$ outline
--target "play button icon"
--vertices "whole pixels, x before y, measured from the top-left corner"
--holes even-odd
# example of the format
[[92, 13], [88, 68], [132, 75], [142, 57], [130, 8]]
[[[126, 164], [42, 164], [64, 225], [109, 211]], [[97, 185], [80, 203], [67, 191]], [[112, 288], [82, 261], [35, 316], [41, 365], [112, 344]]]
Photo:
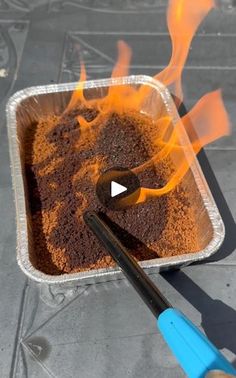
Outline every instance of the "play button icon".
[[[114, 167], [109, 169], [102, 174], [99, 179], [96, 186], [96, 193], [99, 200], [104, 206], [113, 210], [118, 210], [131, 205], [135, 203], [139, 196], [140, 186], [139, 180], [135, 174], [131, 171], [125, 168], [121, 167]], [[129, 201], [122, 201], [128, 197]]]
[[126, 191], [127, 191], [127, 187], [124, 186], [114, 181], [111, 181], [111, 197], [114, 197]]

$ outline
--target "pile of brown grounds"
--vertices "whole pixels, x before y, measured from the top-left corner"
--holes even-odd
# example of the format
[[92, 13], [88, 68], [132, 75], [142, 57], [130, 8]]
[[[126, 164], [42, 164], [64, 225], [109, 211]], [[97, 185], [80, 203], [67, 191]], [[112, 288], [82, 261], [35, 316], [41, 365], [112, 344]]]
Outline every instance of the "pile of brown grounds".
[[[33, 235], [33, 244], [30, 254], [31, 261], [36, 268], [48, 274], [62, 274], [114, 266], [113, 260], [101, 246], [83, 221], [83, 212], [87, 209], [103, 211], [110, 219], [111, 226], [135, 258], [140, 261], [198, 251], [200, 249], [197, 240], [196, 209], [194, 203], [199, 203], [200, 196], [195, 186], [190, 192], [184, 183], [191, 178], [191, 173], [171, 192], [164, 196], [154, 198], [146, 202], [121, 211], [112, 211], [103, 207], [96, 198], [95, 185], [99, 174], [114, 166], [129, 168], [140, 165], [150, 159], [154, 152], [154, 148], [145, 134], [146, 126], [152, 127], [152, 121], [149, 117], [136, 113], [132, 113], [120, 115], [113, 113], [102, 119], [86, 130], [82, 128], [76, 116], [81, 115], [88, 121], [93, 121], [97, 114], [96, 110], [79, 107], [61, 116], [42, 117], [39, 122], [31, 125], [26, 131], [24, 139], [24, 163], [30, 212], [29, 220]], [[138, 176], [142, 187], [160, 187], [164, 185], [171, 170], [171, 162], [165, 161], [142, 172]]]

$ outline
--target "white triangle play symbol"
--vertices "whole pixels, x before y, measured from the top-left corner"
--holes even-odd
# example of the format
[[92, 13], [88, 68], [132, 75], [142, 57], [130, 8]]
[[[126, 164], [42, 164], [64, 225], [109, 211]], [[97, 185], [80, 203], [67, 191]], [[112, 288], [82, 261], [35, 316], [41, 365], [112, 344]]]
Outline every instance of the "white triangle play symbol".
[[111, 197], [114, 197], [126, 191], [127, 191], [127, 187], [124, 186], [114, 181], [111, 181]]

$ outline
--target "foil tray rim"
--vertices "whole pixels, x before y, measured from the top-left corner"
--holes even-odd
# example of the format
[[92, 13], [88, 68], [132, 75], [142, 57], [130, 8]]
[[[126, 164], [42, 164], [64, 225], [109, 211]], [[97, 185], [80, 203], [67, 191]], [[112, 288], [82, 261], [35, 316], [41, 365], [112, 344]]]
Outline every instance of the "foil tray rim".
[[[84, 284], [108, 281], [117, 279], [121, 277], [121, 271], [118, 267], [93, 270], [82, 272], [58, 275], [48, 275], [36, 269], [30, 262], [28, 248], [28, 235], [23, 177], [22, 178], [19, 150], [19, 142], [17, 136], [16, 110], [22, 101], [29, 97], [46, 94], [61, 92], [71, 91], [76, 88], [77, 82], [69, 83], [53, 84], [29, 87], [18, 91], [9, 98], [6, 108], [8, 136], [10, 153], [12, 182], [15, 196], [15, 200], [17, 231], [17, 260], [18, 264], [24, 273], [30, 278], [38, 282], [52, 284], [60, 284], [77, 281]], [[213, 237], [207, 246], [202, 250], [198, 252], [185, 254], [171, 257], [161, 258], [140, 262], [140, 264], [147, 272], [159, 271], [160, 269], [169, 268], [177, 266], [189, 265], [190, 263], [203, 260], [214, 254], [219, 248], [223, 242], [225, 235], [225, 229], [224, 224], [197, 159], [194, 156], [194, 162], [191, 167], [192, 173], [200, 193], [211, 222], [213, 230]], [[102, 87], [114, 85], [131, 84], [147, 84], [159, 90], [159, 92], [168, 110], [176, 121], [180, 119], [169, 91], [163, 84], [147, 75], [132, 75], [126, 77], [107, 79], [92, 80], [84, 82], [86, 88]], [[184, 139], [188, 139], [187, 134]]]

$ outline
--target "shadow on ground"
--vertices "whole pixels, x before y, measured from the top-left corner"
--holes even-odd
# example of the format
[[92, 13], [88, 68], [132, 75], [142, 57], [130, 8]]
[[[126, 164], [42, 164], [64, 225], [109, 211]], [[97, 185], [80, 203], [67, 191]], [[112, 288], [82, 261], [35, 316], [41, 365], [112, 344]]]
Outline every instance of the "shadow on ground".
[[[201, 313], [202, 318], [201, 325], [207, 336], [218, 349], [226, 348], [236, 355], [236, 340], [235, 336], [236, 332], [236, 311], [222, 301], [212, 298], [206, 293], [183, 272], [183, 271], [164, 272], [160, 274], [190, 303]], [[236, 367], [236, 358], [233, 363]]]
[[205, 151], [202, 150], [198, 155], [198, 159], [205, 177], [215, 200], [217, 206], [219, 210], [225, 226], [225, 232], [226, 232], [224, 241], [221, 247], [218, 252], [208, 259], [207, 261], [218, 261], [230, 255], [236, 248], [236, 224], [222, 192], [212, 169], [206, 155]]
[[[218, 183], [214, 173], [204, 150], [201, 150], [197, 157], [201, 167], [206, 180], [213, 196], [222, 218], [225, 226], [225, 238], [223, 243], [221, 247], [214, 255], [203, 262], [199, 262], [194, 264], [201, 264], [206, 262], [213, 262], [218, 261], [225, 258], [231, 254], [236, 248], [236, 225], [233, 217]], [[187, 114], [187, 110], [183, 102], [178, 109], [180, 117], [182, 117]], [[175, 103], [176, 101], [175, 95], [173, 96]]]

